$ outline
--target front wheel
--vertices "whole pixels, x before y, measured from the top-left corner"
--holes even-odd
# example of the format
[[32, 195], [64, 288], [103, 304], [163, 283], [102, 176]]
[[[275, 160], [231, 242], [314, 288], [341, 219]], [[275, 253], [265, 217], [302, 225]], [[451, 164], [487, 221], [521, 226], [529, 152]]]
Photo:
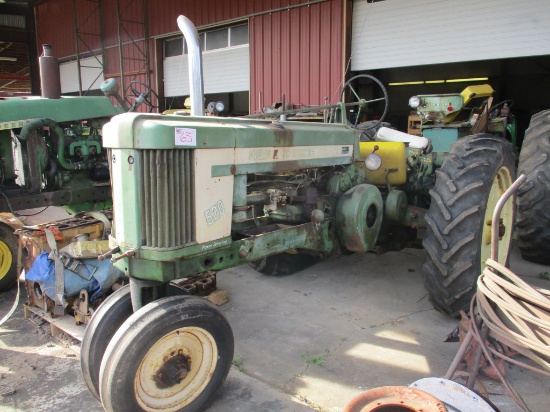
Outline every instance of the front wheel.
[[[476, 290], [476, 281], [485, 266], [485, 261], [490, 258], [491, 244], [491, 228], [492, 214], [500, 197], [511, 185], [515, 178], [514, 156], [511, 144], [504, 139], [488, 134], [478, 134], [459, 139], [445, 159], [441, 168], [436, 171], [436, 180], [434, 188], [430, 191], [431, 203], [426, 218], [428, 226], [423, 245], [427, 252], [424, 268], [427, 275], [425, 285], [434, 306], [440, 311], [455, 317], [459, 315], [460, 310], [468, 310], [470, 301]], [[499, 227], [498, 262], [507, 263], [513, 231], [514, 215], [514, 200], [512, 196], [506, 203], [502, 211]]]
[[[106, 350], [111, 340], [117, 331], [121, 326], [133, 313], [130, 290], [130, 285], [125, 285], [114, 292], [102, 303], [94, 313], [86, 328], [81, 347], [81, 369], [85, 382], [93, 396], [100, 400], [99, 389], [99, 384], [100, 366]], [[188, 295], [184, 290], [174, 285], [169, 284], [167, 290], [168, 296], [173, 296]]]
[[145, 306], [133, 314], [122, 326], [110, 342], [102, 362], [100, 371], [101, 399], [104, 408], [108, 411], [198, 411], [205, 405], [217, 389], [224, 381], [229, 371], [233, 357], [234, 345], [233, 335], [228, 322], [215, 306], [198, 297], [185, 297], [178, 296], [160, 299]]

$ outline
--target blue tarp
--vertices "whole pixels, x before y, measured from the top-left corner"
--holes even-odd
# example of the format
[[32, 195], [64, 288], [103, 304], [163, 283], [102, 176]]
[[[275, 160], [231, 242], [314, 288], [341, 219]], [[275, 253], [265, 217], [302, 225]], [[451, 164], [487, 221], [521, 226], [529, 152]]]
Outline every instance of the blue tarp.
[[[91, 302], [105, 294], [117, 280], [126, 278], [123, 272], [113, 266], [109, 260], [100, 261], [96, 259], [79, 259], [85, 266], [85, 272], [82, 276], [65, 268], [64, 270], [65, 296], [70, 297], [77, 296], [82, 289], [87, 290], [90, 295]], [[26, 275], [26, 280], [39, 283], [42, 291], [51, 299], [55, 300], [55, 261], [48, 259], [49, 253], [45, 252], [37, 257], [28, 273]]]

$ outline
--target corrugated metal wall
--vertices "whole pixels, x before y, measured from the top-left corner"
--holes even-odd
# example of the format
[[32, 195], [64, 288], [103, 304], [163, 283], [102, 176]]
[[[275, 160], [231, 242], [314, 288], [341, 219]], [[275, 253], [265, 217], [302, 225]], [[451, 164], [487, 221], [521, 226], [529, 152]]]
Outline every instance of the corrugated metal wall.
[[286, 101], [296, 104], [313, 105], [324, 104], [325, 95], [332, 103], [339, 97], [343, 68], [343, 59], [344, 1], [329, 1], [327, 2], [250, 18], [251, 78], [251, 112], [259, 111], [260, 105], [265, 106], [277, 101], [281, 101], [281, 94], [285, 93]]
[[[258, 111], [260, 103], [258, 97], [261, 93], [263, 106], [281, 100], [281, 93], [285, 93], [287, 102], [310, 105], [323, 104], [325, 95], [333, 102], [337, 99], [343, 71], [344, 47], [343, 37], [344, 29], [344, 3], [349, 0], [328, 0], [320, 3], [254, 16], [249, 18], [251, 79], [250, 86], [251, 112]], [[192, 0], [165, 0], [161, 2], [149, 0], [147, 14], [149, 37], [158, 37], [178, 31], [176, 21], [178, 15], [183, 14], [190, 18], [198, 28], [266, 11], [294, 6], [308, 2], [304, 0], [212, 0], [207, 2]], [[37, 36], [39, 44], [53, 44], [55, 56], [62, 58], [76, 54], [73, 15], [73, 0], [49, 0], [36, 5]], [[105, 51], [105, 73], [113, 75], [120, 72], [118, 51], [118, 37], [116, 1], [102, 1]], [[130, 4], [124, 18], [140, 20], [141, 0], [121, 0], [121, 4]], [[151, 79], [155, 79], [155, 42], [150, 40]], [[134, 39], [142, 38], [139, 25], [127, 25]], [[139, 63], [129, 60], [125, 71], [139, 70]], [[86, 12], [85, 0], [77, 0], [80, 14]], [[92, 26], [98, 24], [95, 15], [86, 23]], [[90, 38], [90, 47], [99, 47], [95, 40]], [[128, 56], [133, 57], [132, 45], [128, 45]], [[153, 87], [160, 90], [163, 86], [153, 83]]]

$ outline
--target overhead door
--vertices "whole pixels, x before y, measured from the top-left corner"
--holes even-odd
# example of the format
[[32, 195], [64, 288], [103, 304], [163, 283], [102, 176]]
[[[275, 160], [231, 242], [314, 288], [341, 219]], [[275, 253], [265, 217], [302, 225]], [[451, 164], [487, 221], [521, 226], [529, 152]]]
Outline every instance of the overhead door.
[[[204, 92], [208, 94], [217, 93], [228, 93], [250, 90], [249, 28], [248, 23], [233, 26], [220, 28], [202, 32], [200, 36], [203, 64]], [[166, 97], [183, 96], [189, 95], [189, 79], [187, 47], [181, 36], [164, 40], [164, 93]]]
[[364, 0], [355, 0], [353, 10], [351, 70], [355, 71], [445, 63], [544, 55], [550, 54], [550, 25], [547, 20], [550, 15], [550, 0], [463, 0], [459, 1], [439, 0], [417, 0], [413, 1], [389, 0], [370, 3]]
[[[242, 91], [248, 91], [250, 87], [250, 70], [249, 47], [247, 46], [203, 52], [203, 66], [204, 88], [204, 93], [224, 93]], [[189, 85], [188, 54], [178, 56], [164, 58], [164, 92], [166, 97], [181, 96], [189, 95]]]
[[[98, 55], [97, 57], [91, 57], [80, 59], [81, 71], [82, 90], [85, 91], [94, 89], [98, 89], [104, 80], [102, 64], [102, 56]], [[61, 89], [62, 93], [71, 93], [79, 91], [79, 83], [78, 66], [76, 61], [60, 63]]]

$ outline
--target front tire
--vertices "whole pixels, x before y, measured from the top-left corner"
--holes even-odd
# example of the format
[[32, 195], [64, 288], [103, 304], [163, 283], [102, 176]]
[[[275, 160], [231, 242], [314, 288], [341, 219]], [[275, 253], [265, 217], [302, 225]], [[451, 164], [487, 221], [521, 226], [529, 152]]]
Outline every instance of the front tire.
[[546, 265], [550, 265], [550, 110], [546, 110], [533, 116], [529, 127], [526, 132], [520, 155], [518, 174], [525, 174], [527, 178], [523, 185], [517, 190], [517, 224], [518, 246], [524, 259], [533, 262]]
[[[93, 396], [100, 400], [99, 392], [100, 388], [99, 382], [100, 368], [104, 355], [109, 344], [115, 334], [122, 325], [133, 313], [130, 290], [130, 286], [126, 285], [111, 294], [98, 308], [94, 313], [86, 328], [81, 345], [81, 368], [84, 380]], [[174, 285], [169, 284], [167, 290], [169, 296], [188, 295], [184, 290]]]
[[[491, 224], [492, 214], [499, 198], [513, 182], [515, 177], [514, 156], [511, 144], [502, 138], [488, 134], [477, 134], [460, 139], [453, 147], [436, 173], [435, 186], [430, 192], [432, 198], [430, 207], [426, 216], [427, 230], [423, 245], [427, 252], [424, 268], [427, 275], [425, 285], [432, 303], [437, 310], [455, 317], [459, 315], [460, 310], [467, 310], [472, 297], [476, 290], [476, 282], [484, 267], [486, 259], [490, 258], [491, 240]], [[498, 249], [498, 260], [503, 263], [507, 262], [512, 237], [514, 217], [514, 200], [512, 196], [505, 205], [501, 214], [500, 237]]]
[[233, 335], [228, 322], [215, 306], [199, 297], [170, 297], [157, 300], [147, 305], [136, 312], [125, 322], [110, 342], [101, 365], [100, 376], [102, 405], [108, 411], [175, 411], [184, 410], [188, 412], [200, 410], [224, 381], [229, 371], [233, 357], [234, 345]]

